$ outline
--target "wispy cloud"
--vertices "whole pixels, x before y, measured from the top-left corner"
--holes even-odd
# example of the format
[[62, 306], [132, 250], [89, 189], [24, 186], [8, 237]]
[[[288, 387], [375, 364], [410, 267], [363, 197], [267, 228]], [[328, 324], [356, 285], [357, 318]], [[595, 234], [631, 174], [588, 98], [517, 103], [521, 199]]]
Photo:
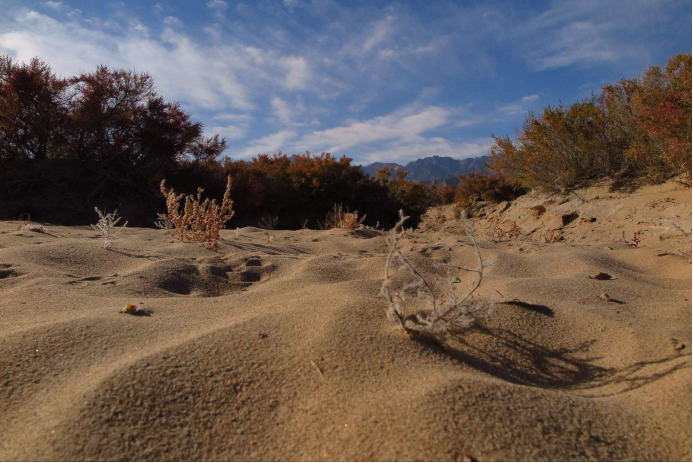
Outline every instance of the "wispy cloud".
[[585, 21], [570, 23], [554, 33], [554, 37], [541, 49], [528, 55], [533, 61], [536, 69], [541, 70], [570, 66], [576, 64], [591, 64], [602, 62], [614, 61], [622, 57], [603, 33], [604, 27]]
[[431, 106], [418, 109], [418, 108], [407, 107], [387, 115], [363, 121], [355, 121], [345, 125], [307, 134], [302, 137], [298, 144], [312, 150], [336, 152], [345, 150], [349, 148], [370, 143], [389, 140], [413, 140], [423, 133], [446, 124], [450, 113], [447, 108]]
[[251, 157], [260, 154], [268, 154], [275, 153], [280, 150], [285, 148], [289, 141], [296, 137], [296, 131], [284, 130], [249, 142], [246, 148], [236, 154], [239, 157]]
[[61, 2], [55, 1], [47, 1], [43, 4], [47, 7], [55, 10], [59, 10], [63, 8], [64, 8], [65, 5]]
[[283, 123], [288, 125], [293, 122], [293, 112], [288, 104], [282, 99], [278, 97], [274, 97], [271, 101], [272, 108], [274, 113], [279, 119]]
[[530, 94], [522, 97], [518, 100], [509, 104], [503, 105], [498, 108], [499, 111], [507, 115], [513, 116], [525, 113], [529, 110], [533, 102], [537, 101], [540, 98], [538, 94]]
[[207, 7], [212, 10], [217, 18], [223, 18], [224, 14], [224, 11], [228, 9], [228, 5], [225, 1], [221, 0], [209, 0], [206, 4]]
[[452, 140], [438, 136], [428, 136], [429, 133], [450, 125], [460, 124], [454, 117], [461, 111], [439, 106], [423, 106], [419, 101], [384, 115], [372, 119], [352, 121], [348, 124], [306, 134], [295, 142], [293, 146], [297, 149], [301, 148], [313, 151], [324, 151], [350, 154], [357, 162], [386, 161], [398, 161], [403, 162], [434, 155], [462, 158], [487, 154], [490, 141], [486, 139], [470, 141]]
[[207, 135], [210, 136], [217, 134], [222, 137], [226, 138], [228, 140], [235, 140], [243, 138], [245, 136], [246, 130], [244, 127], [233, 125], [229, 125], [225, 126], [215, 126], [211, 127], [206, 130]]
[[288, 55], [269, 49], [260, 49], [237, 42], [218, 44], [205, 44], [180, 31], [181, 20], [170, 15], [163, 19], [161, 32], [153, 36], [140, 22], [133, 20], [103, 22], [70, 18], [61, 20], [27, 9], [21, 9], [14, 14], [10, 30], [0, 31], [0, 50], [26, 62], [35, 56], [46, 58], [60, 75], [72, 75], [92, 70], [101, 63], [117, 68], [135, 69], [149, 72], [154, 78], [158, 88], [166, 97], [179, 100], [190, 106], [215, 109], [229, 107], [248, 110], [256, 107], [254, 96], [261, 94], [261, 90], [278, 86], [291, 90], [303, 89], [309, 84], [310, 72], [307, 61], [301, 57]]
[[519, 29], [514, 33], [529, 50], [525, 55], [531, 66], [538, 70], [545, 70], [573, 66], [593, 66], [602, 63], [613, 63], [638, 57], [649, 60], [647, 48], [641, 40], [628, 40], [629, 35], [642, 28], [644, 24], [665, 21], [676, 1], [653, 2], [645, 0], [635, 0], [627, 2], [592, 0], [585, 0], [580, 2], [553, 2], [549, 8], [527, 21], [523, 28]]
[[[681, 3], [674, 0], [585, 0], [578, 2], [523, 3], [521, 7], [510, 0], [495, 2], [434, 2], [424, 5], [406, 2], [337, 2], [330, 0], [265, 0], [258, 2], [213, 0], [157, 3], [146, 9], [134, 8], [135, 0], [121, 0], [116, 3], [86, 2], [83, 12], [73, 7], [75, 0], [38, 0], [33, 7], [11, 7], [0, 18], [0, 51], [25, 62], [38, 55], [63, 77], [91, 71], [98, 65], [149, 72], [163, 97], [178, 101], [206, 126], [206, 133], [218, 132], [233, 142], [227, 154], [240, 157], [282, 150], [346, 153], [358, 160], [408, 160], [434, 154], [461, 157], [486, 153], [489, 133], [509, 133], [521, 122], [520, 115], [542, 102], [569, 101], [586, 80], [599, 87], [610, 70], [609, 79], [627, 77], [652, 64], [651, 54], [675, 51], [670, 43], [676, 26], [690, 39], [690, 17], [681, 16]], [[681, 51], [691, 50], [689, 40]]]

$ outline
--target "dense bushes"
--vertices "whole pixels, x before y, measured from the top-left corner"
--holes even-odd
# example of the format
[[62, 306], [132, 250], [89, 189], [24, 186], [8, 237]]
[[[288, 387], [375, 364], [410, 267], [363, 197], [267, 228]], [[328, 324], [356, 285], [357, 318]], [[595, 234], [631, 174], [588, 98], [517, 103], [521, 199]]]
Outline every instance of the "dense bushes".
[[94, 206], [111, 210], [117, 208], [134, 224], [150, 223], [157, 196], [156, 183], [169, 173], [175, 172], [183, 161], [203, 162], [218, 156], [225, 148], [225, 142], [217, 137], [203, 138], [201, 124], [192, 121], [177, 103], [167, 103], [154, 90], [153, 82], [149, 75], [100, 67], [94, 72], [67, 79], [57, 78], [46, 64], [34, 59], [28, 64], [17, 64], [7, 57], [0, 57], [0, 217], [15, 219], [18, 213], [30, 212], [39, 220], [71, 223], [88, 222]]
[[281, 228], [315, 227], [337, 203], [367, 215], [369, 225], [390, 226], [396, 222], [398, 209], [403, 208], [416, 221], [426, 208], [438, 200], [437, 189], [406, 181], [402, 175], [392, 179], [372, 179], [346, 157], [336, 158], [328, 154], [260, 155], [250, 161], [217, 159], [227, 145], [219, 136], [204, 138], [202, 124], [193, 121], [176, 103], [167, 102], [155, 92], [153, 82], [149, 75], [100, 67], [94, 72], [67, 79], [56, 78], [48, 65], [36, 59], [27, 64], [14, 63], [9, 57], [0, 57], [0, 218], [12, 219], [29, 212], [36, 220], [67, 224], [90, 223], [95, 207], [108, 210], [118, 209], [131, 224], [152, 226], [157, 214], [166, 207], [158, 185], [164, 178], [177, 190], [191, 195], [201, 186], [210, 197], [220, 199], [224, 194], [227, 177], [231, 176], [235, 215], [228, 226], [257, 225], [263, 216], [277, 217]]
[[640, 78], [623, 80], [617, 84], [605, 86], [599, 98], [594, 97], [567, 106], [546, 107], [540, 117], [530, 113], [515, 141], [506, 136], [493, 138], [495, 142], [490, 151], [489, 169], [507, 176], [510, 181], [530, 187], [561, 189], [575, 187], [597, 178], [644, 178], [655, 183], [675, 176], [689, 183], [691, 178], [691, 54], [671, 57], [665, 70], [657, 66], [651, 67]]
[[454, 199], [455, 203], [460, 204], [465, 207], [471, 204], [475, 201], [481, 200], [493, 203], [499, 203], [503, 201], [512, 201], [527, 191], [519, 185], [509, 182], [506, 177], [500, 174], [496, 174], [484, 172], [459, 175], [460, 179]]
[[512, 199], [524, 191], [521, 187], [570, 188], [600, 177], [643, 178], [656, 182], [674, 176], [691, 181], [691, 54], [671, 58], [665, 70], [653, 66], [640, 77], [605, 86], [601, 95], [569, 105], [545, 108], [541, 115], [529, 114], [516, 140], [495, 136], [488, 163], [493, 174], [462, 175], [458, 186], [424, 184], [408, 181], [404, 170], [380, 169], [374, 180], [346, 157], [336, 158], [328, 154], [260, 155], [248, 161], [217, 158], [226, 149], [226, 141], [218, 137], [204, 138], [202, 124], [195, 122], [174, 102], [167, 102], [156, 93], [149, 75], [100, 67], [94, 72], [66, 79], [55, 77], [48, 65], [36, 59], [25, 65], [0, 56], [0, 218], [10, 220], [29, 212], [36, 220], [68, 224], [90, 223], [94, 206], [104, 210], [118, 209], [131, 224], [150, 226], [165, 204], [158, 186], [164, 177], [175, 190], [190, 194], [203, 187], [211, 198], [222, 198], [227, 180], [231, 176], [235, 213], [229, 227], [256, 225], [264, 217], [277, 218], [281, 229], [314, 228], [336, 204], [368, 216], [367, 224], [391, 227], [397, 220], [397, 210], [404, 209], [414, 227], [428, 207], [454, 201], [465, 204], [480, 198], [493, 202]]
[[[259, 155], [250, 161], [226, 159], [222, 162], [214, 161], [182, 163], [177, 176], [170, 183], [183, 191], [194, 191], [195, 185], [204, 185], [209, 194], [221, 197], [226, 176], [230, 175], [232, 179], [231, 195], [235, 202], [236, 215], [231, 222], [231, 226], [256, 226], [263, 216], [278, 217], [278, 228], [297, 229], [304, 225], [315, 229], [336, 204], [342, 204], [347, 210], [356, 210], [368, 216], [367, 223], [374, 226], [377, 222], [386, 227], [396, 222], [398, 207], [404, 207], [407, 211], [411, 206], [391, 193], [389, 188], [364, 173], [361, 167], [353, 165], [348, 157], [336, 158], [327, 153], [313, 155], [309, 153], [290, 156], [280, 153], [272, 155]], [[411, 214], [419, 216], [418, 209]]]

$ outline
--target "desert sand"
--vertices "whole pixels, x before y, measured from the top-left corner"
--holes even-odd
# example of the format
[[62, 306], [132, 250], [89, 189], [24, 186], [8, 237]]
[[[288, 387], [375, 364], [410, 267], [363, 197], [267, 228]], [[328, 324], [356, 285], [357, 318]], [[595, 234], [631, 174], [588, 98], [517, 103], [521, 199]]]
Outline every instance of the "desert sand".
[[[380, 294], [387, 248], [380, 230], [278, 231], [271, 245], [262, 229], [223, 230], [218, 252], [174, 240], [163, 230], [129, 228], [109, 251], [90, 227], [46, 226], [49, 234], [19, 230], [20, 222], [0, 222], [0, 459], [5, 460], [627, 460], [691, 460], [691, 240], [670, 224], [691, 231], [691, 190], [671, 183], [625, 193], [599, 186], [568, 195], [527, 195], [510, 204], [489, 207], [473, 220], [484, 257], [495, 261], [485, 274], [479, 296], [497, 301], [490, 322], [453, 338], [443, 346], [413, 340], [385, 318], [385, 300]], [[404, 250], [418, 259], [469, 261], [472, 250], [453, 222], [411, 233]], [[493, 243], [484, 233], [493, 214], [503, 210], [504, 220], [516, 222], [525, 237]], [[628, 241], [636, 230], [641, 240], [637, 248], [618, 241], [624, 231]], [[139, 317], [119, 312], [128, 302], [144, 310]], [[563, 241], [546, 243], [545, 232], [558, 229]], [[611, 279], [590, 279], [601, 271]]]

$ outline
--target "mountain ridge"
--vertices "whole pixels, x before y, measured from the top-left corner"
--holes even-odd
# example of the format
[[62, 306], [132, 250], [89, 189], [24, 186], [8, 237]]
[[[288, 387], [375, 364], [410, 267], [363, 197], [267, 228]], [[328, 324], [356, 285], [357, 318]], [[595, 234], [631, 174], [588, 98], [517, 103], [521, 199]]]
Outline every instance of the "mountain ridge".
[[384, 167], [400, 168], [407, 172], [407, 180], [420, 181], [418, 182], [444, 181], [447, 183], [457, 183], [457, 179], [459, 175], [487, 170], [485, 163], [489, 156], [483, 156], [471, 158], [459, 159], [443, 156], [432, 156], [415, 160], [405, 164], [376, 162], [361, 167], [367, 174], [375, 177], [377, 169]]

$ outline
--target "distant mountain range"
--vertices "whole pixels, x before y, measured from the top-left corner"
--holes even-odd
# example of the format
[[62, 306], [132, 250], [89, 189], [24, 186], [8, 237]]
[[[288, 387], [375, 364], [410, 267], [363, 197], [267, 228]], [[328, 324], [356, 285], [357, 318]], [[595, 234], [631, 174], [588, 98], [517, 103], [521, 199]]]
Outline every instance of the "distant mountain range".
[[364, 166], [363, 169], [366, 173], [372, 176], [376, 176], [376, 169], [384, 167], [401, 168], [407, 172], [407, 180], [412, 180], [422, 182], [439, 182], [443, 181], [449, 184], [456, 184], [460, 174], [478, 172], [486, 170], [485, 162], [489, 156], [483, 156], [474, 158], [460, 159], [455, 159], [450, 157], [432, 156], [413, 161], [403, 166], [396, 163], [383, 163], [377, 162]]

